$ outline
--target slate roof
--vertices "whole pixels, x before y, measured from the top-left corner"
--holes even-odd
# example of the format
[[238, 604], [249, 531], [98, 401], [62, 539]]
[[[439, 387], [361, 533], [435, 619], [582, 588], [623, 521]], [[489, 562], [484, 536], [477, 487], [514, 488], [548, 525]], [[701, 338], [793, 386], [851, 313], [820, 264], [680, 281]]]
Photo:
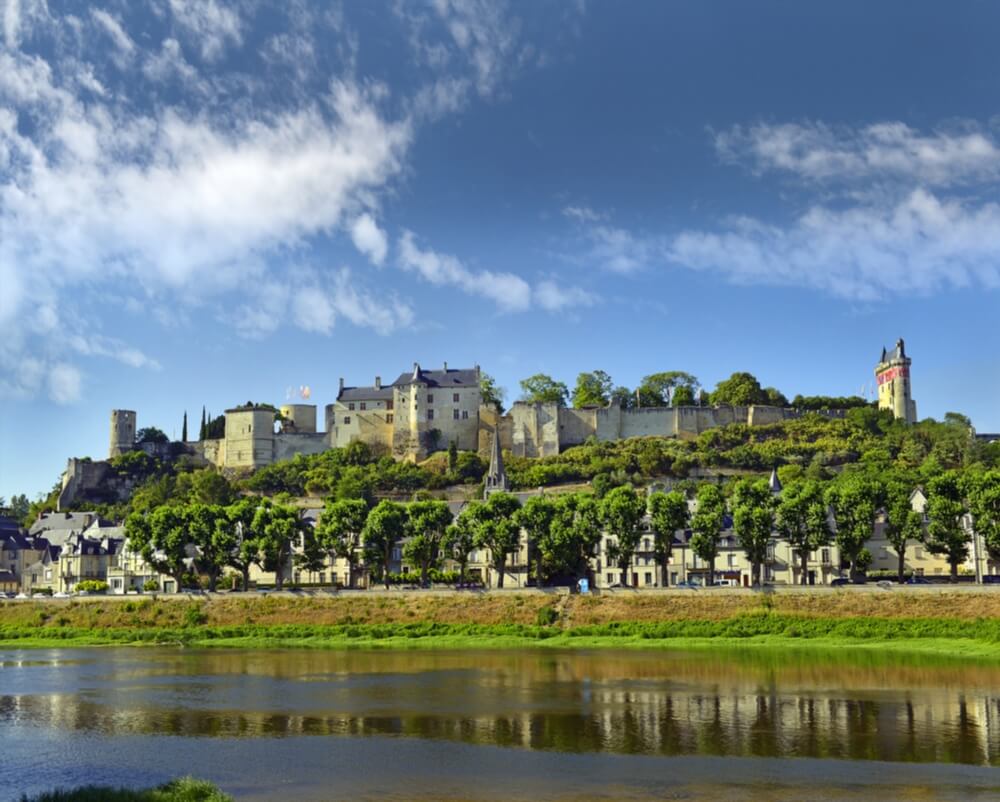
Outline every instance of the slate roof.
[[390, 385], [382, 385], [379, 389], [373, 386], [359, 387], [345, 387], [338, 393], [337, 400], [342, 402], [353, 401], [382, 400], [392, 400], [393, 396], [393, 387]]
[[879, 362], [886, 362], [898, 359], [906, 359], [904, 340], [898, 339], [895, 348], [889, 350], [884, 348]]
[[89, 522], [98, 519], [96, 512], [53, 512], [51, 513], [43, 513], [41, 517], [34, 522], [29, 529], [29, 534], [34, 535], [44, 531], [67, 530], [82, 531]]
[[376, 400], [393, 400], [393, 387], [406, 387], [417, 381], [422, 382], [430, 388], [438, 388], [445, 389], [478, 386], [479, 374], [476, 368], [469, 369], [423, 370], [418, 366], [416, 370], [402, 373], [393, 383], [380, 386], [344, 387], [338, 394], [337, 398], [339, 402]]
[[478, 386], [479, 374], [475, 369], [424, 370], [418, 368], [416, 379], [413, 371], [401, 374], [393, 384], [397, 386], [407, 386], [417, 381], [425, 383], [428, 387], [443, 388]]

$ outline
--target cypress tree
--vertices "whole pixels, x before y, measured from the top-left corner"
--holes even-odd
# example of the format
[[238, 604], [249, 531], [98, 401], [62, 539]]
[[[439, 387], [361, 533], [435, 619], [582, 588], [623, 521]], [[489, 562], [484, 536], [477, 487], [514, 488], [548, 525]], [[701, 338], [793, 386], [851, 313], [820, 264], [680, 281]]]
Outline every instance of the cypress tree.
[[183, 417], [181, 442], [187, 442], [188, 438], [188, 426], [186, 410], [185, 411]]
[[206, 411], [204, 406], [203, 406], [201, 418], [201, 422], [199, 436], [199, 441], [204, 441], [206, 438]]

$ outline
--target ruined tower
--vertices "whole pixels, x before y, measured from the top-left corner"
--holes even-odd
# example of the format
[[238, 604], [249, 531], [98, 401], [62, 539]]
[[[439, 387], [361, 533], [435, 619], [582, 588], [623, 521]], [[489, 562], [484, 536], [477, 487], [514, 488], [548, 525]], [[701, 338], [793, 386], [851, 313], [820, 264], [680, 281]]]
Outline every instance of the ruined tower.
[[891, 410], [896, 418], [904, 420], [908, 423], [914, 423], [917, 419], [916, 405], [911, 396], [910, 369], [911, 359], [905, 355], [904, 339], [898, 339], [894, 349], [888, 352], [884, 347], [880, 359], [875, 369], [875, 373], [878, 386], [878, 408]]
[[111, 410], [109, 458], [113, 458], [134, 449], [136, 434], [136, 412], [129, 410]]

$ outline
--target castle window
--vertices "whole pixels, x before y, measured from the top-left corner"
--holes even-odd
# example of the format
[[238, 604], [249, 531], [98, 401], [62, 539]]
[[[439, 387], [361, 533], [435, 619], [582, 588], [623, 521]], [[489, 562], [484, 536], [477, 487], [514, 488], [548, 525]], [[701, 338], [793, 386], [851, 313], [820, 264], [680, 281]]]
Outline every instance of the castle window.
[[459, 420], [460, 416], [460, 412], [458, 409], [454, 409], [453, 412], [453, 419], [455, 420]]
[[387, 424], [388, 423], [393, 423], [394, 417], [393, 413], [388, 413], [390, 414], [387, 414], [385, 419]]
[[390, 399], [386, 401], [386, 409], [389, 410], [393, 410], [394, 406], [393, 407], [394, 401]]
[[428, 394], [427, 398], [427, 402], [429, 403], [433, 403], [434, 399], [433, 394]]
[[427, 414], [427, 418], [429, 421], [434, 419], [434, 411], [433, 409], [429, 409]]
[[468, 410], [463, 410], [461, 416], [463, 420], [467, 420], [469, 415]]
[[351, 421], [351, 420], [350, 416], [345, 416], [343, 420], [343, 421], [345, 425], [349, 425]]
[[366, 409], [366, 402], [360, 402], [360, 409], [361, 411], [365, 411]]
[[459, 403], [460, 399], [460, 397], [459, 393], [454, 393], [453, 396], [453, 402], [455, 403]]
[[349, 402], [348, 407], [348, 409], [352, 411], [355, 409], [355, 405], [353, 402]]

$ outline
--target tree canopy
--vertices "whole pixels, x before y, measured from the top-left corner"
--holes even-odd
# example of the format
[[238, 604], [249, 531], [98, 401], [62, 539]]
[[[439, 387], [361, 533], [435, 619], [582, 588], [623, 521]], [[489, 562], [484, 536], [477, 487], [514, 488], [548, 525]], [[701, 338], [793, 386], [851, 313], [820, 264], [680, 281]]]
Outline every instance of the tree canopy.
[[519, 382], [522, 389], [521, 400], [526, 403], [548, 403], [566, 405], [569, 393], [565, 384], [554, 379], [549, 375], [537, 373]]

